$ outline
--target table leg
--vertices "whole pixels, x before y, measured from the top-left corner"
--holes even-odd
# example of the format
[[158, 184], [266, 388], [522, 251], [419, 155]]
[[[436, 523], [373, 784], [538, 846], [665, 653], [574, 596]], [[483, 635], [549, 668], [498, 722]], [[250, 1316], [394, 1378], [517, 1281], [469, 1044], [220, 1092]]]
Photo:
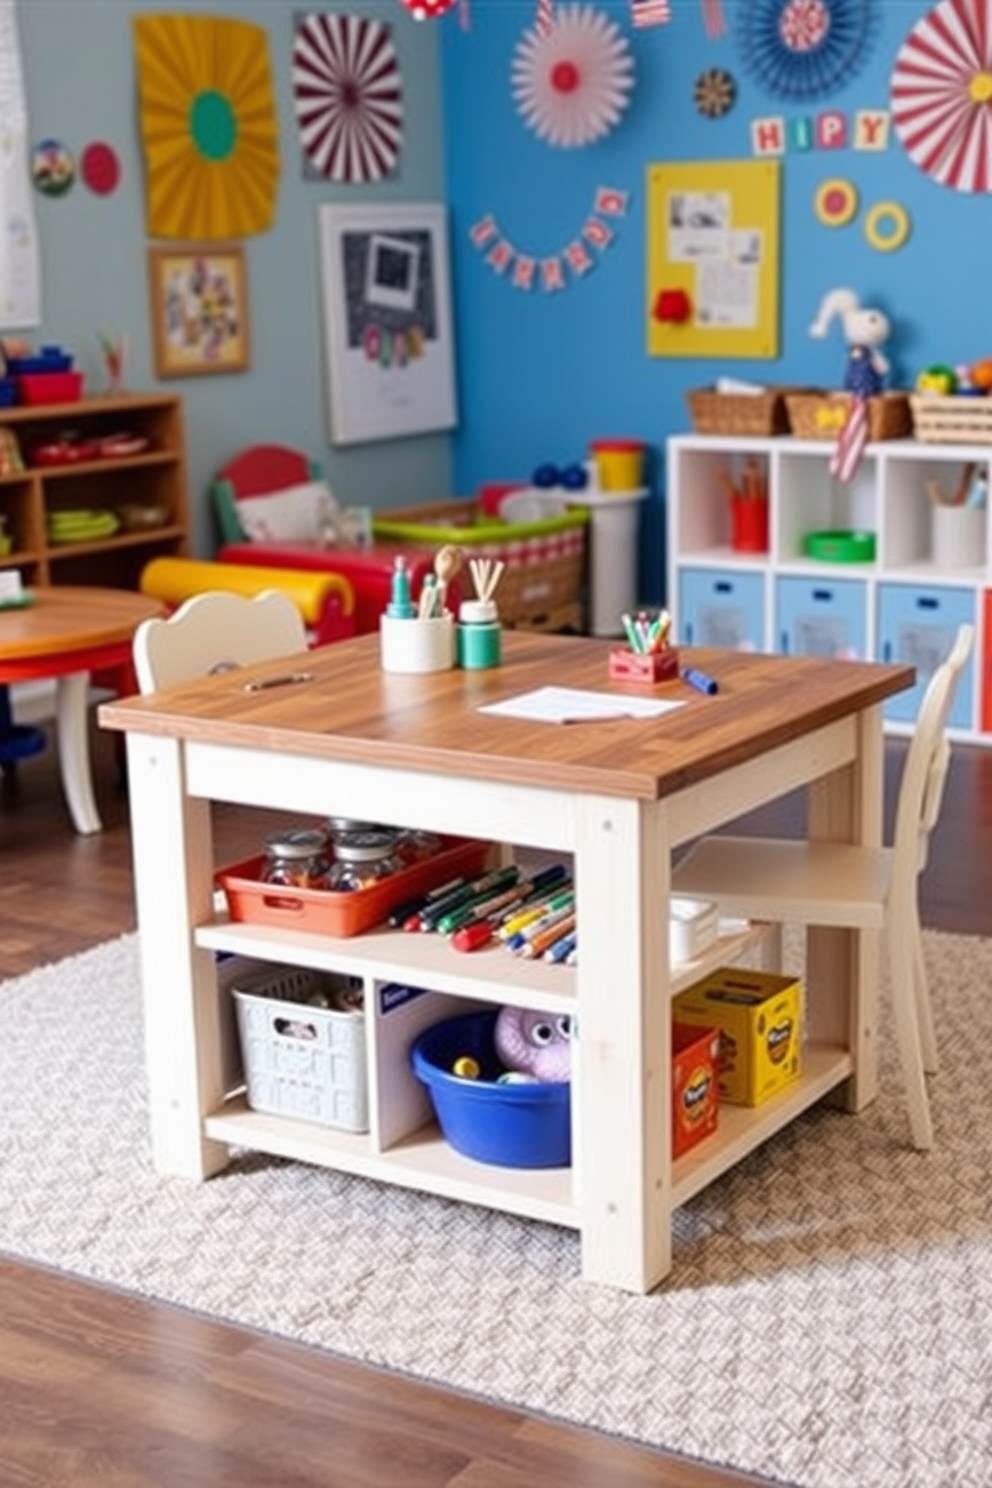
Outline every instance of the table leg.
[[88, 729], [89, 671], [61, 675], [58, 679], [56, 703], [59, 765], [63, 789], [75, 829], [84, 836], [103, 830], [93, 792]]
[[583, 1277], [589, 1281], [643, 1293], [657, 1285], [671, 1266], [670, 1025], [668, 930], [669, 855], [665, 806], [612, 799], [585, 798], [578, 811], [576, 846], [577, 913], [582, 929], [579, 967], [577, 1066], [573, 1071], [573, 1099], [578, 1109], [572, 1128], [577, 1138], [576, 1169], [579, 1174]]

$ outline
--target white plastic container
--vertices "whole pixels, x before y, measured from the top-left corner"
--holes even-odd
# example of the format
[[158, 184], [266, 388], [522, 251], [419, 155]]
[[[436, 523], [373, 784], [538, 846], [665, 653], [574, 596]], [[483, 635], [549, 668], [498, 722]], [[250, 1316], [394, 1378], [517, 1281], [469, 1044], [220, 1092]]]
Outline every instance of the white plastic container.
[[718, 906], [713, 902], [672, 895], [670, 902], [670, 958], [673, 965], [691, 960], [702, 954], [717, 938], [719, 931], [719, 919]]
[[365, 1019], [361, 1010], [346, 1006], [318, 1007], [308, 1000], [317, 990], [344, 991], [348, 980], [307, 969], [274, 967], [261, 974], [237, 980], [232, 987], [236, 1007], [248, 1102], [252, 1109], [358, 1133], [369, 1130]]
[[932, 509], [932, 560], [937, 567], [985, 567], [986, 511], [982, 508], [973, 508], [960, 505], [935, 505]]

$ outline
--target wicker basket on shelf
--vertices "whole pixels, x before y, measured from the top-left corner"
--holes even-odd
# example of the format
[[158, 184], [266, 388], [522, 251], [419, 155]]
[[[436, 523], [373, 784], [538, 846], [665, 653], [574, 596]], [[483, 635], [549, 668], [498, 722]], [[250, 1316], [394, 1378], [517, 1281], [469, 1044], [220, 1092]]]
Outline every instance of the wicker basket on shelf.
[[992, 444], [992, 396], [950, 396], [913, 394], [910, 399], [915, 437], [922, 442], [969, 444]]
[[691, 390], [685, 393], [694, 432], [704, 434], [759, 436], [786, 434], [788, 430], [788, 416], [785, 401], [786, 388], [782, 387], [769, 387], [759, 393], [749, 394], [719, 392], [712, 388]]
[[[845, 422], [850, 404], [851, 394], [844, 390], [791, 392], [785, 397], [792, 435], [798, 439], [828, 441], [835, 439]], [[868, 437], [872, 442], [911, 436], [913, 424], [907, 393], [894, 391], [879, 394], [868, 398]]]

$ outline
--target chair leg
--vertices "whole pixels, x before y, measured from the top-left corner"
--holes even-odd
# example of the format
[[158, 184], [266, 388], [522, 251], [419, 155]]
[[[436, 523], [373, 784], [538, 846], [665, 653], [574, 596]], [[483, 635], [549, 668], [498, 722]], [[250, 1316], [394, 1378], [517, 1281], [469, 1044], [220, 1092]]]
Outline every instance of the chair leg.
[[913, 942], [912, 950], [913, 964], [913, 989], [923, 1066], [926, 1073], [933, 1074], [939, 1070], [939, 1063], [931, 1002], [923, 952], [922, 938], [918, 915], [914, 905]]
[[914, 983], [914, 945], [906, 924], [897, 922], [889, 927], [888, 939], [893, 1015], [914, 1146], [919, 1150], [927, 1150], [933, 1146], [933, 1133], [920, 1039]]

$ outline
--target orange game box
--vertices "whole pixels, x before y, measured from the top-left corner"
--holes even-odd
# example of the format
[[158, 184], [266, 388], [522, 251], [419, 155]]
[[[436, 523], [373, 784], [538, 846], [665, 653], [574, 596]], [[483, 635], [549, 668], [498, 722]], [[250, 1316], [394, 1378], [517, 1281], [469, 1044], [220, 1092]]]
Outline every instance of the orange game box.
[[678, 1158], [717, 1129], [719, 1103], [718, 1068], [720, 1036], [716, 1028], [703, 1028], [674, 1021], [672, 1029], [672, 1156]]

